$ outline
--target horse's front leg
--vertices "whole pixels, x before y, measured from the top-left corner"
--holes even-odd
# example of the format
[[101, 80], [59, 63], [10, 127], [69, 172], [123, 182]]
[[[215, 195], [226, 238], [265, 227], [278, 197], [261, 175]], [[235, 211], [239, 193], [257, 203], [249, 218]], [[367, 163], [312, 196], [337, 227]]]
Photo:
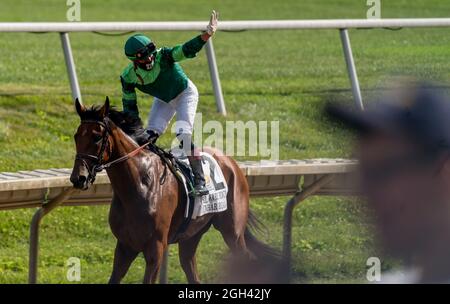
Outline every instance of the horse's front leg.
[[135, 259], [138, 253], [130, 248], [129, 248], [118, 241], [116, 247], [114, 255], [114, 259], [113, 270], [108, 284], [119, 284], [127, 272], [131, 264]]
[[144, 251], [144, 256], [146, 263], [145, 273], [143, 282], [144, 284], [155, 283], [157, 279], [160, 268], [163, 258], [163, 253], [167, 246], [167, 242], [163, 242], [162, 240], [152, 239], [146, 247]]

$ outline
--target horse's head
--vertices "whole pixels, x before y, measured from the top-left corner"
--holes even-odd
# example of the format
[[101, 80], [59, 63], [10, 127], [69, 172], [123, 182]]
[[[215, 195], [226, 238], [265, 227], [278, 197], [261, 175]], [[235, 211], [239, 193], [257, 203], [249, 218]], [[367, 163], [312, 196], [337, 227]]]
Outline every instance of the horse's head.
[[86, 109], [77, 99], [75, 104], [77, 112], [81, 120], [80, 124], [74, 136], [76, 147], [76, 156], [73, 169], [70, 180], [75, 188], [87, 190], [94, 181], [97, 172], [102, 164], [109, 159], [111, 152], [111, 140], [108, 115], [110, 106], [108, 97], [107, 96], [104, 105], [99, 108]]

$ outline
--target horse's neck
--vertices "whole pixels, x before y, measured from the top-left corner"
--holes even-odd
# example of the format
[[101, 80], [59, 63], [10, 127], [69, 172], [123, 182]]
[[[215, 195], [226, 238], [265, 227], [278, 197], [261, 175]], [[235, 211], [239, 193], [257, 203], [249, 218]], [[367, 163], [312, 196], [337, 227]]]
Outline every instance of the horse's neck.
[[139, 147], [133, 140], [120, 129], [118, 127], [114, 126], [115, 127], [111, 127], [112, 142], [111, 160], [114, 160], [119, 158], [131, 152]]
[[[142, 188], [141, 182], [142, 180], [141, 176], [142, 172], [147, 172], [150, 167], [153, 158], [148, 153], [140, 152], [135, 156], [128, 158], [128, 159], [113, 165], [106, 170], [115, 193], [117, 194], [124, 192], [139, 194]], [[139, 147], [133, 140], [117, 127], [113, 127], [111, 131], [112, 135], [112, 149], [110, 161], [117, 159], [133, 151]]]

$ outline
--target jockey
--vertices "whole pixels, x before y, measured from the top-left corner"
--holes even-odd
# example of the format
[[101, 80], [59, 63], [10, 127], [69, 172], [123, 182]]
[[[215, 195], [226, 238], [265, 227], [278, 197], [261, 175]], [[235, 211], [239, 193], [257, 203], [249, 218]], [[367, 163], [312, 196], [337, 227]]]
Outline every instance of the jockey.
[[214, 35], [217, 28], [218, 13], [212, 11], [210, 20], [204, 33], [182, 44], [171, 47], [163, 47], [158, 49], [149, 37], [139, 34], [129, 37], [125, 44], [125, 54], [132, 62], [125, 69], [120, 77], [123, 95], [122, 100], [124, 111], [135, 117], [139, 117], [135, 88], [154, 97], [154, 101], [148, 119], [147, 129], [135, 139], [139, 142], [151, 142], [155, 143], [159, 136], [163, 134], [173, 116], [177, 114], [176, 133], [182, 147], [186, 153], [194, 175], [194, 187], [196, 195], [207, 195], [208, 191], [205, 185], [205, 180], [199, 153], [192, 141], [192, 131], [199, 95], [196, 87], [186, 75], [178, 62], [188, 58], [193, 58], [202, 48], [210, 37]]

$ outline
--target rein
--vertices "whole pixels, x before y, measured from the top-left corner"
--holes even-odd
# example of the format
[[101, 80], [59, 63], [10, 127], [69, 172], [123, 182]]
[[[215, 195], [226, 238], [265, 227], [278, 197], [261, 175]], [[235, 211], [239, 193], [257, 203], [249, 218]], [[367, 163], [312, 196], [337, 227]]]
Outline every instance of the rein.
[[134, 150], [127, 154], [117, 159], [107, 163], [99, 165], [96, 170], [100, 170], [97, 172], [99, 172], [110, 167], [115, 164], [125, 161], [132, 157], [133, 157], [150, 144], [150, 142], [148, 142], [141, 146], [140, 146]]

